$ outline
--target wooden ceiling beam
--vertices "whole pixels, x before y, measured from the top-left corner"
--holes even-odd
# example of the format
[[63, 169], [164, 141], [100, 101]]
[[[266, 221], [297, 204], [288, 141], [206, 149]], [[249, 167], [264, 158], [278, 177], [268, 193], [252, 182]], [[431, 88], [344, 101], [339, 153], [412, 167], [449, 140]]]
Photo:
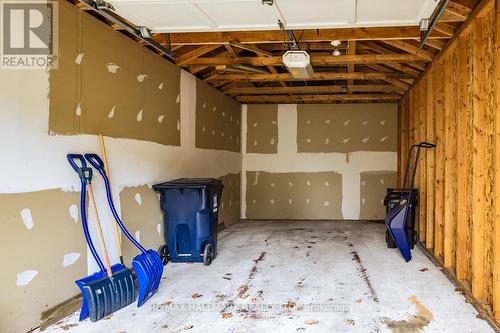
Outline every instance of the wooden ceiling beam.
[[[378, 27], [356, 28], [320, 29], [311, 29], [296, 31], [296, 35], [301, 37], [301, 43], [314, 42], [329, 42], [336, 39], [341, 40], [381, 40], [400, 39], [398, 40], [420, 38], [420, 29], [416, 26], [403, 26], [401, 27]], [[170, 33], [170, 40], [172, 45], [180, 44], [191, 45], [218, 44], [226, 44], [235, 41], [244, 44], [254, 44], [283, 43], [283, 33], [279, 30], [265, 30], [263, 31], [244, 31], [222, 32], [181, 33]], [[434, 31], [429, 38], [446, 38], [446, 35], [436, 31]]]
[[[395, 53], [393, 54], [375, 54], [353, 55], [342, 55], [337, 57], [330, 55], [319, 55], [311, 54], [311, 61], [314, 66], [341, 65], [355, 64], [381, 63], [403, 63], [421, 61], [427, 61], [420, 56], [422, 55], [408, 54], [401, 54]], [[189, 60], [183, 61], [180, 65], [184, 67], [199, 66], [212, 66], [238, 64], [245, 64], [255, 66], [281, 66], [283, 65], [281, 56], [274, 56], [272, 57], [240, 57], [236, 58], [220, 57], [194, 57]]]
[[468, 16], [472, 11], [472, 9], [468, 7], [453, 1], [450, 1], [447, 6], [445, 10], [445, 11], [450, 13], [465, 20], [466, 20]]
[[425, 60], [431, 62], [433, 61], [434, 56], [435, 55], [430, 52], [426, 50], [418, 48], [418, 47], [404, 41], [400, 40], [384, 40], [383, 42], [394, 47], [402, 50], [409, 53], [417, 56], [421, 58], [421, 60]]
[[[345, 92], [345, 86], [337, 85], [332, 86], [316, 86], [272, 87], [232, 87], [224, 89], [224, 93], [231, 95], [261, 95], [284, 94], [332, 94]], [[403, 90], [387, 84], [385, 85], [353, 85], [347, 88], [352, 92], [403, 92]]]
[[240, 102], [252, 104], [257, 103], [298, 103], [305, 102], [309, 103], [322, 102], [355, 101], [397, 101], [402, 97], [397, 94], [339, 94], [337, 95], [291, 95], [293, 96], [285, 95], [269, 95], [265, 96], [247, 95], [238, 96], [234, 98]]
[[290, 73], [268, 74], [221, 74], [212, 76], [206, 79], [208, 80], [225, 81], [235, 81], [258, 82], [268, 82], [291, 81], [318, 81], [341, 80], [382, 80], [389, 79], [408, 78], [408, 74], [390, 73], [364, 72], [343, 73], [331, 72], [316, 72], [311, 79], [295, 79]]
[[175, 59], [177, 65], [183, 65], [186, 63], [195, 59], [220, 47], [222, 45], [215, 45], [212, 44], [208, 45], [204, 45], [190, 51], [180, 56]]

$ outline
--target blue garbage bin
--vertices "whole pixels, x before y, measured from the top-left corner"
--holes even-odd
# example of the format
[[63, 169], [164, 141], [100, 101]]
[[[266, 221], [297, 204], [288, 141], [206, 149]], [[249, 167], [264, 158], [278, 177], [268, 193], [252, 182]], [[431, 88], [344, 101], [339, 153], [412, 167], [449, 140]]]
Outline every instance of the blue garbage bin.
[[220, 180], [209, 178], [182, 178], [154, 185], [153, 188], [160, 193], [160, 203], [164, 216], [164, 233], [166, 245], [159, 248], [160, 255], [165, 264], [168, 260], [172, 262], [202, 262], [206, 265], [210, 265], [217, 252], [217, 235], [218, 213], [222, 191], [224, 186]]

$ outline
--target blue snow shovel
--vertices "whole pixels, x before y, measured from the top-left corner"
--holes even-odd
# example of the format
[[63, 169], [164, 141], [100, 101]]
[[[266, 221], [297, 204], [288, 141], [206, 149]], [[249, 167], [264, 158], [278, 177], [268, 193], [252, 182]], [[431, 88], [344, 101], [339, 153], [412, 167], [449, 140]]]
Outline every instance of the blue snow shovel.
[[[69, 163], [78, 174], [81, 182], [80, 210], [84, 235], [92, 255], [99, 267], [99, 271], [87, 277], [75, 281], [82, 294], [82, 307], [80, 312], [79, 321], [83, 320], [89, 316], [92, 322], [103, 318], [133, 302], [135, 299], [135, 291], [133, 279], [130, 270], [120, 264], [109, 266], [109, 260], [106, 261], [106, 267], [102, 262], [94, 246], [88, 227], [86, 213], [86, 197], [87, 189], [89, 189], [89, 194], [93, 200], [93, 194], [91, 186], [92, 172], [92, 168], [87, 168], [84, 156], [80, 154], [68, 154], [67, 157]], [[107, 259], [107, 254], [104, 246], [103, 251]], [[100, 233], [100, 224], [97, 229]], [[79, 161], [79, 165], [74, 161]]]
[[413, 156], [412, 152], [415, 147], [417, 149], [411, 181], [409, 189], [408, 197], [404, 196], [404, 190], [401, 191], [401, 197], [398, 205], [394, 206], [389, 212], [386, 217], [385, 222], [390, 235], [391, 236], [406, 262], [410, 261], [412, 257], [411, 254], [410, 247], [406, 232], [406, 225], [412, 209], [412, 203], [414, 192], [414, 183], [420, 155], [420, 148], [436, 148], [435, 144], [424, 142], [410, 146], [404, 180], [402, 185], [402, 189], [405, 188], [410, 161]]
[[151, 249], [147, 250], [131, 235], [122, 222], [117, 212], [112, 199], [111, 194], [110, 184], [104, 168], [104, 164], [101, 158], [96, 154], [85, 154], [85, 157], [90, 164], [100, 173], [104, 180], [108, 202], [111, 210], [119, 227], [125, 235], [142, 253], [138, 255], [133, 259], [132, 264], [136, 274], [138, 283], [138, 308], [142, 305], [158, 290], [163, 271], [163, 264], [161, 259], [157, 252]]

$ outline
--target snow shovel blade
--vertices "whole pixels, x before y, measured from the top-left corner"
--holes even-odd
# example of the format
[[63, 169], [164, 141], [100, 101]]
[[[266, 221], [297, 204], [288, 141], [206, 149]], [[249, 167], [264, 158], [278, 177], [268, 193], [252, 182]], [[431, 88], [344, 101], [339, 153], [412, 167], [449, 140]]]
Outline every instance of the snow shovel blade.
[[406, 235], [405, 228], [406, 222], [406, 218], [408, 211], [408, 204], [400, 204], [392, 209], [387, 216], [385, 221], [391, 236], [395, 242], [402, 255], [406, 262], [411, 261], [411, 253]]
[[137, 306], [139, 307], [151, 297], [158, 289], [161, 279], [163, 271], [163, 265], [159, 256], [154, 250], [147, 250], [146, 252], [136, 256], [132, 261], [132, 265], [135, 271], [138, 283], [138, 301]]
[[135, 301], [135, 288], [133, 278], [130, 270], [122, 265], [118, 264], [113, 266], [113, 275], [110, 279], [103, 271], [94, 274], [86, 278], [76, 281], [82, 291], [83, 298], [82, 311], [80, 315], [81, 320], [85, 310], [88, 314], [91, 321], [97, 321], [126, 306]]

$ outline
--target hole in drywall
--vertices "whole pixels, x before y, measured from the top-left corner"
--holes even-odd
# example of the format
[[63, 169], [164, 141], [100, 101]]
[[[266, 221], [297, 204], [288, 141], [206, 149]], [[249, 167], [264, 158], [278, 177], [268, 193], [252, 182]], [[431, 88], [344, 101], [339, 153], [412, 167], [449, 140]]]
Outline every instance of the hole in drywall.
[[23, 222], [27, 229], [30, 230], [32, 229], [34, 225], [32, 216], [31, 211], [29, 208], [25, 208], [21, 210], [20, 214]]
[[143, 120], [143, 109], [141, 109], [138, 113], [136, 117], [137, 121], [140, 122]]
[[134, 197], [135, 200], [138, 205], [142, 205], [142, 199], [140, 193], [136, 193]]
[[139, 230], [138, 230], [136, 231], [135, 232], [135, 239], [138, 241], [136, 242], [140, 242], [140, 238], [141, 234]]
[[65, 267], [72, 265], [77, 261], [80, 256], [80, 253], [68, 253], [63, 256], [63, 259], [62, 266]]
[[71, 204], [69, 208], [69, 214], [71, 218], [72, 219], [73, 219], [75, 223], [77, 223], [79, 214], [78, 208], [76, 204]]

